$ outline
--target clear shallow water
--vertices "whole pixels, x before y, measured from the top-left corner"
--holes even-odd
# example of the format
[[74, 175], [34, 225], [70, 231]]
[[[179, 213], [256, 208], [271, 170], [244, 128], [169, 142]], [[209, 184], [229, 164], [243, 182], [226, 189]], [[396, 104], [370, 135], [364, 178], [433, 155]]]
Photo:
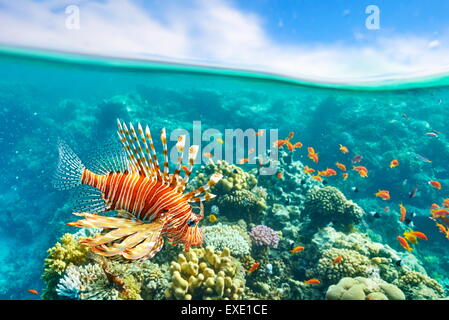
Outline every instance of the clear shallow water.
[[[390, 214], [398, 214], [398, 204], [402, 202], [417, 214], [414, 223], [417, 229], [426, 233], [430, 240], [413, 252], [423, 262], [429, 275], [443, 281], [449, 268], [445, 252], [447, 241], [428, 217], [430, 205], [447, 197], [449, 153], [445, 119], [449, 117], [449, 90], [446, 76], [433, 76], [425, 79], [388, 81], [367, 85], [363, 91], [360, 85], [326, 84], [241, 71], [204, 69], [196, 67], [125, 61], [11, 50], [5, 48], [0, 55], [0, 111], [2, 122], [0, 129], [1, 162], [0, 175], [0, 196], [4, 210], [0, 217], [0, 299], [34, 299], [27, 291], [30, 287], [41, 291], [44, 283], [39, 279], [47, 249], [65, 232], [75, 232], [64, 224], [73, 220], [67, 205], [69, 193], [54, 190], [50, 181], [57, 162], [56, 142], [59, 137], [67, 141], [83, 160], [88, 160], [96, 144], [100, 144], [115, 134], [117, 118], [129, 121], [146, 123], [156, 130], [165, 126], [169, 132], [177, 128], [192, 129], [193, 121], [201, 121], [202, 128], [230, 129], [278, 129], [280, 138], [292, 132], [305, 146], [294, 154], [294, 158], [310, 165], [305, 149], [312, 145], [320, 155], [318, 169], [323, 170], [339, 161], [349, 165], [351, 157], [356, 154], [364, 155], [363, 163], [369, 170], [369, 178], [363, 179], [353, 174], [347, 180], [328, 178], [328, 184], [337, 187], [367, 210], [382, 211], [386, 204], [373, 195], [380, 189], [388, 189], [392, 196]], [[398, 225], [391, 226], [391, 217], [367, 222], [370, 235], [400, 251], [395, 236], [406, 227]], [[444, 187], [439, 192], [427, 184], [428, 180], [439, 180]], [[338, 149], [340, 143], [351, 150], [350, 156], [342, 155]], [[389, 169], [389, 162], [397, 158], [401, 163], [395, 170]], [[433, 163], [425, 163], [416, 159], [417, 154], [431, 159]], [[418, 197], [409, 198], [408, 193], [417, 186]], [[433, 130], [440, 132], [438, 138], [424, 135]], [[350, 191], [355, 185], [359, 192]]]

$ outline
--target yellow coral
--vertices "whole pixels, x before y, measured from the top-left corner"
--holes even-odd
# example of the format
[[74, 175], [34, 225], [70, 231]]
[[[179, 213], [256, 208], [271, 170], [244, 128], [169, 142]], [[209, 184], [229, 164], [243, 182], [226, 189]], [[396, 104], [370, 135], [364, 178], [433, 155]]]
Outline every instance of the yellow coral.
[[79, 265], [86, 263], [88, 259], [89, 247], [82, 244], [71, 234], [67, 233], [60, 238], [60, 242], [56, 243], [56, 245], [48, 250], [48, 255], [45, 260], [44, 269], [44, 273], [42, 277], [45, 280], [49, 278], [54, 276], [54, 274], [61, 275], [70, 264]]
[[213, 247], [209, 246], [205, 248], [190, 249], [189, 252], [179, 255], [177, 261], [172, 261], [170, 269], [172, 276], [172, 284], [166, 291], [166, 297], [169, 299], [188, 300], [195, 299], [223, 299], [225, 300], [230, 299], [234, 300], [241, 299], [245, 286], [244, 277], [239, 262], [231, 256], [229, 249], [225, 248], [220, 252], [215, 252]]
[[125, 290], [120, 292], [118, 299], [119, 300], [143, 300], [141, 296], [140, 295], [141, 287], [141, 283], [138, 282], [135, 277], [131, 276], [133, 275], [128, 275], [123, 279], [124, 285]]

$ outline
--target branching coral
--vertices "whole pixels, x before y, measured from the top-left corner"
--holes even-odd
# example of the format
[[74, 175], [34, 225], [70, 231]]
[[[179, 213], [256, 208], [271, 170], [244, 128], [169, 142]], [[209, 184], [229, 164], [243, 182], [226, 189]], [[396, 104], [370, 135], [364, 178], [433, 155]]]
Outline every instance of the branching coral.
[[310, 218], [310, 225], [314, 227], [314, 229], [325, 226], [332, 222], [335, 228], [341, 230], [348, 230], [349, 227], [356, 223], [358, 223], [365, 213], [357, 204], [350, 200], [347, 200], [345, 196], [337, 188], [332, 187], [315, 188], [308, 192], [304, 207], [304, 215]]
[[226, 248], [219, 252], [215, 253], [214, 249], [209, 246], [205, 248], [190, 249], [187, 253], [178, 255], [178, 262], [172, 261], [170, 269], [172, 276], [172, 284], [166, 291], [166, 297], [169, 299], [188, 300], [195, 299], [230, 299], [234, 300], [241, 299], [244, 291], [245, 285], [244, 275], [239, 262], [231, 256], [230, 250]]
[[360, 277], [350, 278], [352, 277], [344, 277], [335, 285], [331, 285], [326, 292], [326, 299], [329, 300], [405, 300], [405, 295], [399, 288], [380, 279], [372, 279]]
[[117, 300], [119, 296], [119, 292], [109, 281], [102, 268], [97, 264], [88, 264], [84, 266], [76, 266], [72, 265], [68, 267], [63, 277], [58, 284], [57, 291], [59, 295], [70, 299], [93, 300]]
[[204, 244], [207, 246], [212, 246], [218, 250], [222, 250], [226, 248], [230, 249], [234, 256], [239, 257], [249, 254], [251, 250], [250, 241], [249, 237], [244, 230], [238, 226], [224, 225], [220, 223], [213, 226], [208, 226], [203, 228], [204, 236]]

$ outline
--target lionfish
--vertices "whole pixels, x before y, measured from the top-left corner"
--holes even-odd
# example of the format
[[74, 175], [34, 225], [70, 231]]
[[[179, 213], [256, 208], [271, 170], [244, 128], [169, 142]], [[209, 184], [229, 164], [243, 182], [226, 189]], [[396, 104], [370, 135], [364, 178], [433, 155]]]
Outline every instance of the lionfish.
[[[80, 159], [64, 142], [60, 141], [58, 146], [59, 154], [59, 161], [53, 185], [58, 189], [65, 190], [82, 186], [81, 197], [77, 199], [83, 210], [73, 214], [86, 218], [66, 225], [84, 228], [99, 228], [103, 231], [92, 238], [83, 239], [82, 243], [88, 245], [95, 253], [110, 257], [114, 256], [132, 260], [151, 258], [163, 248], [164, 236], [172, 243], [183, 243], [186, 251], [192, 246], [202, 245], [203, 234], [197, 223], [205, 216], [202, 202], [216, 196], [206, 191], [221, 179], [222, 175], [218, 173], [212, 175], [208, 183], [191, 192], [185, 192], [198, 151], [198, 146], [193, 145], [188, 148], [188, 165], [182, 165], [186, 140], [185, 136], [179, 136], [176, 146], [178, 156], [176, 168], [171, 175], [169, 171], [166, 129], [161, 129], [161, 137], [164, 159], [162, 171], [160, 167], [149, 127], [147, 125], [144, 132], [139, 122], [136, 131], [131, 122], [128, 127], [118, 119], [118, 135], [124, 150], [113, 153], [111, 157], [105, 159], [97, 158], [97, 166], [91, 171], [84, 166]], [[190, 203], [200, 203], [200, 213], [195, 213]], [[100, 212], [117, 211], [117, 216], [98, 215]], [[185, 175], [181, 178], [181, 170]]]

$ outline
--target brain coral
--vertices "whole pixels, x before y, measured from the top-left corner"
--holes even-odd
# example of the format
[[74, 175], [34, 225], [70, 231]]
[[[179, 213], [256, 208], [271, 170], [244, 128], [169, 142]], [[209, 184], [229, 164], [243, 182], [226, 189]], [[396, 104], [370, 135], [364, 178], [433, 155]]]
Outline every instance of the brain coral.
[[[348, 249], [342, 249], [333, 248], [323, 251], [321, 258], [319, 259], [317, 267], [307, 272], [310, 277], [315, 277], [319, 279], [323, 282], [332, 283], [337, 283], [340, 279], [344, 277], [367, 276], [369, 273], [369, 268], [370, 262], [368, 258], [354, 250]], [[341, 255], [343, 259], [339, 262], [334, 264], [334, 260]]]
[[178, 261], [172, 261], [170, 269], [172, 276], [172, 284], [166, 291], [166, 297], [170, 299], [185, 300], [198, 299], [217, 300], [221, 299], [226, 300], [230, 299], [233, 300], [241, 299], [245, 288], [244, 274], [239, 262], [231, 256], [230, 250], [226, 248], [219, 252], [215, 253], [214, 248], [209, 246], [205, 248], [190, 249], [187, 253], [178, 255]]
[[241, 257], [249, 254], [251, 250], [250, 241], [249, 237], [246, 233], [241, 227], [237, 226], [224, 225], [220, 223], [216, 224], [217, 225], [203, 227], [204, 237], [204, 244], [207, 246], [212, 246], [218, 250], [222, 250], [226, 248], [230, 249], [234, 256]]
[[352, 277], [344, 277], [335, 285], [331, 285], [326, 292], [326, 299], [329, 300], [405, 300], [405, 295], [399, 288], [380, 279], [372, 279], [360, 277], [350, 278]]
[[417, 300], [433, 300], [438, 299], [443, 297], [444, 293], [443, 287], [435, 280], [431, 278], [424, 274], [414, 271], [410, 270], [401, 275], [397, 282], [397, 286], [402, 289], [405, 293], [408, 299]]
[[316, 228], [323, 227], [332, 222], [336, 230], [347, 230], [348, 226], [358, 223], [364, 214], [364, 210], [351, 200], [347, 200], [343, 193], [336, 188], [327, 186], [322, 188], [315, 188], [309, 191], [304, 206], [304, 212], [305, 216], [310, 218], [310, 225]]

